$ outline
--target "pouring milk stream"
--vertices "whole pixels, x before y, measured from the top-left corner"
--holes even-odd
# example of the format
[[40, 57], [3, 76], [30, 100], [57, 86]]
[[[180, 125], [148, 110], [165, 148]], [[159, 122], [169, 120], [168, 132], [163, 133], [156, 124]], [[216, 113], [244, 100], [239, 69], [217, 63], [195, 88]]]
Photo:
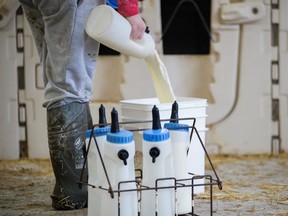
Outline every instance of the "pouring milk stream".
[[164, 65], [159, 56], [155, 48], [155, 43], [153, 39], [150, 34], [144, 33], [142, 40], [134, 40], [130, 39], [131, 27], [130, 23], [127, 20], [111, 7], [107, 5], [99, 5], [93, 9], [88, 17], [85, 29], [88, 35], [99, 42], [106, 46], [111, 48], [121, 53], [126, 55], [144, 59], [150, 72], [150, 73], [155, 90], [160, 103], [170, 103], [176, 100], [165, 65]]

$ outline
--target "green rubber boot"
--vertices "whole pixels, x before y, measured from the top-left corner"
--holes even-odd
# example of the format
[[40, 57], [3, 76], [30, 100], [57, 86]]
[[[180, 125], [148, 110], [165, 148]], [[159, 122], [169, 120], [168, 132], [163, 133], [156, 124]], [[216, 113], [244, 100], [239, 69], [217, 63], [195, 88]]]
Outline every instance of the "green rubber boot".
[[[87, 202], [88, 196], [87, 187], [84, 185], [80, 188], [77, 182], [80, 180], [80, 176], [83, 168], [85, 157], [85, 130], [92, 128], [92, 120], [88, 103], [84, 104], [78, 103], [72, 103], [58, 108], [47, 110], [48, 141], [51, 161], [56, 181], [52, 197], [52, 207], [57, 210], [68, 210], [79, 209], [87, 207]], [[83, 173], [83, 180], [88, 180], [87, 164]]]

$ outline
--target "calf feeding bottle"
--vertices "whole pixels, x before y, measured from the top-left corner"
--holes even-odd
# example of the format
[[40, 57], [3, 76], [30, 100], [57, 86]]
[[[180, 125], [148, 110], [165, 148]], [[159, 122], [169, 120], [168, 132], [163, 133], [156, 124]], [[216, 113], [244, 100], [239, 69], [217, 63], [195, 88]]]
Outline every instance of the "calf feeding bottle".
[[[173, 156], [174, 173], [175, 177], [178, 181], [179, 185], [183, 184], [187, 185], [191, 185], [191, 180], [184, 180], [192, 177], [188, 174], [187, 159], [187, 154], [189, 147], [190, 143], [189, 130], [189, 125], [185, 124], [180, 124], [178, 118], [178, 105], [176, 101], [172, 104], [171, 118], [170, 122], [164, 124], [164, 128], [166, 128], [169, 130], [172, 144]], [[185, 214], [190, 213], [192, 208], [191, 203], [191, 187], [179, 187], [177, 190], [177, 214]]]
[[[168, 129], [162, 128], [161, 127], [160, 117], [158, 108], [155, 105], [152, 110], [153, 124], [152, 129], [148, 129], [143, 132], [143, 141], [142, 145], [143, 161], [143, 177], [142, 182], [143, 186], [147, 186], [151, 188], [155, 188], [156, 180], [162, 178], [169, 178], [174, 177], [173, 161], [172, 152], [172, 147]], [[156, 191], [154, 190], [146, 190], [142, 192], [141, 203], [141, 215], [148, 216], [152, 215], [165, 216], [170, 216], [174, 215], [174, 188], [162, 189], [157, 189], [158, 193], [158, 198], [155, 197]], [[165, 187], [174, 185], [174, 181], [170, 179], [169, 180], [157, 181], [157, 187]]]
[[[111, 115], [112, 122], [111, 127], [111, 131], [107, 133], [107, 139], [103, 151], [103, 157], [109, 179], [111, 186], [109, 189], [108, 179], [104, 176], [102, 176], [100, 182], [101, 186], [110, 190], [117, 191], [118, 189], [118, 183], [122, 181], [126, 181], [135, 180], [134, 158], [135, 154], [135, 144], [133, 138], [133, 132], [125, 130], [119, 130], [118, 115], [117, 109], [113, 108]], [[120, 215], [129, 216], [137, 216], [138, 212], [137, 207], [137, 198], [136, 183], [135, 182], [131, 183], [121, 183], [119, 190], [129, 190], [131, 189], [136, 191], [122, 192], [120, 194]], [[117, 197], [114, 197], [105, 190], [101, 190], [101, 196], [96, 202], [100, 202], [100, 216], [114, 216], [118, 215], [118, 201]], [[118, 194], [114, 192], [114, 196], [117, 196]]]
[[[92, 129], [86, 131], [86, 145], [88, 152], [87, 158], [88, 164], [88, 183], [95, 186], [99, 186], [99, 176], [105, 176], [104, 171], [100, 157], [102, 157], [104, 145], [106, 141], [106, 134], [110, 131], [110, 127], [107, 124], [105, 112], [105, 108], [102, 104], [99, 108], [99, 127], [95, 128], [92, 133]], [[101, 207], [98, 205], [99, 191], [97, 188], [88, 187], [88, 216], [99, 216], [98, 209]], [[90, 140], [90, 145], [88, 146], [89, 142]], [[95, 145], [97, 141], [97, 146]], [[91, 136], [91, 142], [90, 138]]]

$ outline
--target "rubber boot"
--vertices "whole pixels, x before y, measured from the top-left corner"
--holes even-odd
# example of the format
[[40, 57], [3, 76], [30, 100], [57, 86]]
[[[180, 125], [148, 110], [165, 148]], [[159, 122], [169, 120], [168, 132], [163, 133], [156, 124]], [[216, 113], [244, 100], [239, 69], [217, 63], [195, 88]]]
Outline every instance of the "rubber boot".
[[83, 169], [83, 179], [87, 181], [88, 177], [87, 165], [83, 168], [84, 163], [85, 151], [85, 130], [92, 128], [92, 120], [88, 103], [72, 103], [58, 108], [47, 110], [48, 141], [51, 161], [56, 181], [52, 197], [52, 207], [57, 210], [68, 210], [79, 209], [87, 207], [87, 202], [88, 196], [87, 187], [84, 185], [80, 188], [77, 182], [80, 180], [80, 176]]

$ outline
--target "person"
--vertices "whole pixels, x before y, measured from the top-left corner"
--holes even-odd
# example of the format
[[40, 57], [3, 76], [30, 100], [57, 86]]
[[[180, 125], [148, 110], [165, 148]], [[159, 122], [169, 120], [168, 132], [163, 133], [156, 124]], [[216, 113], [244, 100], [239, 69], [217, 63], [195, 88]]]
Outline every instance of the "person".
[[[43, 78], [45, 86], [43, 106], [47, 109], [47, 128], [50, 157], [56, 181], [52, 197], [52, 207], [57, 210], [68, 210], [79, 209], [87, 207], [87, 198], [88, 194], [86, 186], [80, 188], [77, 183], [84, 168], [84, 176], [87, 176], [87, 166], [83, 168], [85, 153], [85, 131], [93, 126], [89, 105], [93, 89], [92, 85], [99, 48], [99, 43], [88, 36], [85, 31], [85, 23], [90, 11], [99, 4], [105, 4], [105, 0], [19, 0], [30, 26], [43, 69]], [[138, 0], [118, 0], [118, 12], [126, 18], [130, 23], [132, 27], [131, 38], [136, 39], [141, 39], [144, 33], [146, 26], [139, 13], [138, 4]]]

